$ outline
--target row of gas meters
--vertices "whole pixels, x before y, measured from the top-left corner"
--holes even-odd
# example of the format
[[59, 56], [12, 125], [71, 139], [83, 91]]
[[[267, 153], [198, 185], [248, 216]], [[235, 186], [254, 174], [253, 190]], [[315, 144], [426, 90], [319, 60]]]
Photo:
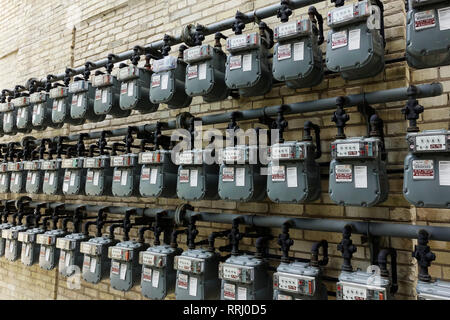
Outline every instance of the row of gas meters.
[[[146, 53], [148, 49], [135, 47], [131, 65], [121, 64], [116, 76], [111, 75], [115, 56], [110, 54], [105, 73], [97, 71], [92, 83], [88, 80], [94, 63], [86, 63], [84, 78], [77, 77], [70, 83], [73, 70], [67, 68], [64, 83], [51, 83], [54, 76], [49, 75], [46, 83], [31, 79], [26, 87], [17, 86], [14, 91], [2, 90], [0, 113], [3, 134], [29, 132], [33, 129], [44, 130], [48, 127], [59, 128], [65, 123], [80, 125], [87, 120], [95, 122], [104, 120], [107, 114], [116, 117], [128, 117], [133, 109], [143, 113], [155, 112], [161, 102], [175, 109], [187, 107], [195, 96], [203, 96], [205, 102], [220, 101], [230, 96], [262, 96], [270, 90], [274, 81], [285, 81], [290, 88], [303, 88], [318, 85], [323, 79], [324, 70], [320, 45], [324, 41], [322, 16], [312, 6], [308, 12], [309, 18], [288, 23], [289, 14], [279, 14], [284, 23], [271, 31], [264, 22], [259, 24], [260, 31], [242, 35], [242, 30], [245, 26], [243, 15], [238, 12], [233, 29], [237, 35], [226, 39], [228, 56], [222, 51], [220, 41], [225, 36], [217, 34], [215, 46], [201, 44], [204, 28], [199, 26], [195, 32], [196, 46], [189, 48], [181, 45], [179, 57], [169, 55], [171, 38], [165, 35], [163, 49]], [[384, 40], [382, 4], [379, 0], [366, 0], [334, 9], [328, 13], [327, 22], [331, 29], [327, 38], [326, 66], [330, 71], [341, 72], [343, 78], [350, 80], [375, 76], [384, 69]], [[414, 67], [421, 68], [450, 64], [450, 55], [447, 49], [450, 42], [450, 8], [444, 0], [410, 0], [407, 33], [407, 60]], [[137, 67], [141, 54], [145, 54], [148, 61], [146, 69]], [[269, 51], [274, 44], [276, 39], [273, 56]]]
[[[170, 241], [166, 241], [169, 230], [164, 228], [158, 219], [139, 229], [139, 240], [129, 240], [128, 233], [132, 226], [142, 225], [142, 221], [131, 223], [128, 215], [124, 220], [108, 221], [102, 212], [96, 221], [87, 222], [82, 233], [77, 226], [84, 219], [93, 219], [85, 216], [72, 219], [69, 215], [36, 216], [36, 213], [26, 216], [27, 224], [21, 224], [21, 213], [15, 215], [11, 224], [5, 216], [1, 225], [0, 255], [9, 261], [21, 260], [24, 265], [29, 266], [38, 263], [43, 270], [52, 270], [56, 268], [62, 277], [73, 277], [77, 271], [86, 282], [95, 284], [109, 277], [112, 289], [127, 291], [140, 284], [142, 295], [151, 299], [162, 299], [174, 292], [177, 300], [202, 300], [213, 299], [236, 300], [327, 300], [328, 292], [323, 280], [323, 268], [328, 262], [328, 243], [323, 240], [312, 245], [311, 260], [289, 258], [289, 248], [295, 243], [289, 236], [289, 229], [284, 225], [278, 240], [283, 256], [268, 255], [268, 241], [274, 237], [253, 231], [240, 232], [238, 223], [234, 221], [231, 229], [210, 234], [206, 240], [195, 241], [198, 231], [195, 225], [195, 219], [191, 217], [186, 229], [171, 230]], [[342, 252], [344, 259], [341, 273], [336, 284], [336, 299], [341, 300], [392, 300], [397, 289], [397, 276], [396, 253], [394, 249], [383, 249], [379, 251], [377, 264], [366, 271], [354, 270], [351, 264], [352, 255], [356, 251], [347, 228], [337, 249]], [[428, 274], [421, 269], [417, 289], [418, 299], [429, 299], [450, 300], [450, 283], [440, 280], [432, 281]], [[239, 241], [246, 237], [255, 238], [256, 253], [239, 250]], [[424, 246], [416, 249], [413, 255], [420, 263], [428, 255], [428, 266], [435, 256]], [[144, 233], [147, 229], [155, 233], [154, 245], [150, 246], [144, 242]], [[178, 247], [177, 236], [186, 234], [188, 249], [184, 251]], [[124, 228], [124, 241], [119, 241], [113, 237], [115, 228]], [[229, 244], [218, 248], [214, 248], [215, 238], [228, 238]], [[89, 237], [89, 225], [97, 224], [97, 237]], [[101, 235], [101, 228], [110, 223], [109, 234]], [[270, 266], [270, 259], [281, 261], [276, 269]], [[68, 220], [74, 224], [74, 233], [68, 232]], [[391, 273], [387, 269], [387, 256], [391, 257]], [[53, 230], [47, 230], [47, 221], [53, 220]], [[62, 230], [57, 227], [58, 219], [63, 219]], [[162, 245], [159, 239], [163, 231], [165, 240]], [[319, 251], [322, 247], [323, 260], [319, 260]], [[232, 252], [225, 257], [219, 252]]]

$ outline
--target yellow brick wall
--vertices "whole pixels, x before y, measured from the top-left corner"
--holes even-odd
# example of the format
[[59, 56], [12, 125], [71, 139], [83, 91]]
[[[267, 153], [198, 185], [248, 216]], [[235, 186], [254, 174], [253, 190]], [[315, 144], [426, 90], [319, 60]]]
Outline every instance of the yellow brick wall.
[[[32, 77], [44, 78], [48, 73], [61, 73], [68, 67], [82, 66], [87, 60], [94, 61], [105, 58], [109, 53], [119, 53], [162, 38], [165, 32], [174, 36], [188, 23], [208, 24], [234, 16], [237, 9], [245, 13], [280, 1], [269, 0], [214, 0], [210, 1], [190, 0], [147, 1], [143, 0], [77, 0], [69, 2], [61, 0], [39, 1], [3, 0], [0, 20], [0, 88], [12, 88]], [[195, 97], [190, 107], [172, 111], [162, 104], [157, 112], [146, 115], [134, 113], [125, 120], [109, 118], [100, 123], [89, 123], [79, 127], [66, 125], [61, 129], [32, 133], [37, 138], [54, 136], [105, 128], [114, 128], [147, 123], [157, 120], [166, 121], [184, 111], [199, 115], [305, 101], [407, 86], [406, 85], [442, 81], [445, 93], [441, 96], [419, 100], [427, 108], [419, 120], [420, 129], [448, 129], [449, 122], [448, 95], [450, 91], [450, 67], [445, 67], [414, 71], [403, 62], [388, 64], [384, 73], [372, 78], [354, 81], [345, 81], [337, 75], [327, 76], [319, 86], [310, 89], [294, 90], [278, 84], [266, 96], [228, 100], [208, 104]], [[402, 195], [402, 181], [400, 175], [390, 175], [390, 192], [388, 201], [375, 208], [340, 207], [334, 204], [328, 196], [328, 180], [322, 180], [322, 197], [313, 203], [304, 205], [276, 204], [266, 201], [255, 203], [240, 203], [221, 201], [199, 201], [190, 203], [199, 210], [216, 212], [346, 219], [368, 218], [379, 221], [389, 221], [425, 225], [445, 225], [450, 223], [450, 210], [422, 209], [411, 208]], [[97, 286], [81, 281], [81, 290], [68, 290], [65, 279], [59, 278], [56, 271], [46, 272], [35, 266], [27, 268], [19, 262], [11, 263], [2, 258], [0, 262], [0, 298], [89, 299], [141, 299], [139, 286], [124, 294], [110, 288], [108, 281], [103, 281]], [[389, 168], [400, 168], [407, 151], [404, 139], [407, 124], [400, 111], [405, 101], [373, 105], [385, 122], [386, 142], [389, 153]], [[386, 59], [399, 58], [405, 55], [405, 12], [403, 0], [383, 0], [385, 8], [386, 48]], [[415, 294], [414, 283], [417, 277], [416, 261], [410, 257], [416, 241], [396, 238], [382, 239], [383, 246], [392, 246], [398, 250], [399, 270], [399, 299], [413, 299]], [[330, 262], [326, 269], [326, 276], [338, 277], [342, 258], [336, 247], [342, 235], [335, 233], [290, 230], [295, 242], [291, 254], [297, 257], [308, 257], [312, 241], [327, 239], [330, 243]], [[284, 137], [288, 140], [301, 139], [303, 122], [308, 118], [321, 126], [323, 156], [320, 162], [330, 161], [329, 145], [337, 131], [331, 121], [332, 111], [322, 111], [287, 117], [290, 125]], [[183, 201], [175, 199], [116, 198], [108, 197], [52, 197], [42, 195], [32, 197], [43, 201], [63, 201], [85, 203], [174, 208]], [[450, 244], [435, 241], [431, 244], [438, 258], [430, 270], [432, 276], [450, 279]], [[355, 107], [346, 109], [351, 118], [346, 129], [347, 136], [364, 135], [367, 128]], [[361, 243], [361, 237], [355, 234], [352, 238], [358, 249], [352, 265], [363, 269], [370, 265], [368, 245]], [[212, 231], [230, 227], [222, 224], [200, 223], [200, 240]], [[332, 5], [328, 0], [315, 5], [324, 18]], [[293, 19], [306, 15], [307, 8], [294, 10]], [[2, 137], [0, 141], [20, 141], [23, 136], [19, 134], [13, 137]], [[253, 250], [253, 241], [244, 240], [241, 249]], [[271, 253], [281, 254], [275, 240], [271, 242]], [[264, 20], [273, 28], [279, 22], [276, 17]], [[255, 122], [245, 122], [240, 127], [254, 126]], [[223, 129], [227, 124], [218, 124], [213, 127]], [[327, 283], [329, 290], [334, 290], [334, 283]], [[247, 25], [245, 31], [253, 30], [254, 25]], [[275, 228], [272, 233], [277, 236], [280, 230]], [[212, 36], [207, 36], [207, 42], [212, 43]], [[176, 45], [172, 50], [172, 55], [178, 51]], [[229, 29], [223, 33], [227, 35], [233, 33]], [[218, 246], [226, 243], [222, 240], [218, 240]]]

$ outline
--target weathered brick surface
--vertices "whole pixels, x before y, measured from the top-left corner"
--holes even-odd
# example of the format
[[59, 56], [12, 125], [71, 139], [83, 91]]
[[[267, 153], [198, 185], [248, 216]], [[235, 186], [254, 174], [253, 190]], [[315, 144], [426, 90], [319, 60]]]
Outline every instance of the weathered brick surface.
[[[79, 67], [88, 60], [93, 61], [106, 57], [108, 53], [119, 53], [162, 38], [164, 33], [178, 34], [183, 26], [189, 23], [208, 24], [234, 16], [237, 9], [244, 12], [279, 2], [278, 0], [218, 0], [210, 1], [188, 0], [154, 0], [68, 1], [56, 0], [42, 2], [3, 0], [0, 20], [0, 88], [12, 88], [32, 77], [44, 77], [50, 73], [62, 73], [66, 67]], [[210, 104], [204, 103], [201, 98], [194, 98], [191, 107], [179, 110], [170, 110], [163, 104], [157, 112], [146, 115], [134, 114], [125, 120], [109, 118], [100, 123], [89, 123], [79, 127], [66, 125], [61, 129], [32, 133], [38, 138], [152, 122], [172, 119], [178, 112], [187, 111], [197, 115], [240, 109], [249, 109], [285, 103], [298, 102], [406, 86], [412, 84], [442, 81], [445, 92], [441, 97], [420, 99], [426, 110], [418, 122], [422, 129], [448, 128], [450, 116], [448, 108], [448, 94], [450, 90], [450, 67], [433, 68], [424, 70], [411, 70], [403, 61], [387, 65], [383, 74], [365, 80], [345, 81], [337, 75], [327, 76], [321, 85], [308, 89], [294, 90], [277, 84], [265, 97], [245, 98], [238, 100], [227, 100]], [[222, 201], [203, 201], [192, 203], [200, 210], [219, 212], [346, 219], [371, 219], [383, 221], [441, 225], [449, 222], [450, 210], [414, 209], [404, 200], [402, 194], [402, 181], [400, 175], [391, 175], [390, 180], [391, 190], [388, 201], [376, 208], [366, 209], [335, 206], [327, 195], [328, 180], [322, 180], [323, 195], [319, 201], [305, 205], [274, 204], [267, 200], [259, 203], [240, 204]], [[97, 285], [90, 285], [81, 280], [81, 290], [69, 290], [65, 280], [58, 276], [56, 271], [46, 272], [35, 266], [28, 268], [19, 262], [11, 263], [2, 258], [0, 262], [0, 298], [9, 299], [142, 299], [138, 286], [126, 294], [113, 290], [106, 279]], [[406, 153], [405, 135], [406, 123], [400, 111], [405, 101], [373, 105], [385, 122], [389, 167], [400, 168]], [[405, 52], [405, 17], [404, 0], [382, 0], [385, 6], [386, 54], [387, 59], [402, 57]], [[415, 240], [391, 238], [382, 240], [384, 245], [396, 248], [399, 252], [399, 299], [414, 299], [414, 283], [417, 277], [416, 263], [409, 253], [414, 248]], [[298, 257], [307, 257], [312, 241], [327, 239], [330, 243], [330, 262], [325, 274], [334, 277], [338, 275], [342, 260], [335, 246], [341, 239], [341, 234], [333, 233], [292, 230], [290, 235], [296, 240], [291, 255]], [[329, 143], [333, 140], [336, 131], [331, 120], [332, 110], [290, 116], [286, 139], [301, 139], [304, 119], [311, 119], [321, 126], [323, 155], [320, 162], [330, 161]], [[43, 201], [67, 201], [81, 203], [129, 205], [174, 208], [183, 201], [176, 199], [62, 197], [34, 196]], [[447, 243], [433, 242], [432, 246], [438, 257], [430, 270], [433, 276], [450, 279], [450, 248]], [[359, 247], [352, 265], [364, 269], [369, 265], [369, 249], [367, 243], [361, 244], [361, 236], [353, 236], [354, 243]], [[350, 120], [346, 131], [348, 135], [363, 135], [366, 131], [364, 121], [354, 108], [349, 108]], [[201, 227], [200, 240], [211, 231], [223, 229], [227, 225], [206, 223]], [[315, 5], [324, 16], [332, 4], [328, 0]], [[245, 240], [241, 249], [253, 250], [254, 240]], [[23, 135], [4, 137], [0, 141], [20, 141]], [[307, 8], [295, 10], [293, 19], [306, 14]], [[271, 253], [279, 253], [276, 241], [271, 241]], [[265, 20], [272, 27], [278, 23], [276, 16]], [[227, 124], [218, 124], [210, 127], [223, 129]], [[256, 25], [248, 25], [245, 30], [254, 30]], [[253, 126], [253, 122], [246, 122], [241, 127]], [[333, 283], [327, 283], [329, 290], [334, 290]], [[278, 235], [280, 229], [273, 229], [274, 235]], [[214, 42], [209, 35], [207, 43]], [[230, 36], [231, 29], [223, 33]], [[11, 196], [1, 195], [2, 200]], [[131, 236], [137, 236], [134, 229]], [[171, 52], [176, 52], [176, 45]]]

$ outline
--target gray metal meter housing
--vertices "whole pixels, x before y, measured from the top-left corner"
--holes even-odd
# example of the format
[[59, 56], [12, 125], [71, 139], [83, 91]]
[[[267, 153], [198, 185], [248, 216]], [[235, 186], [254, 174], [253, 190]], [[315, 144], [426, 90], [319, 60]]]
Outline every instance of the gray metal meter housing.
[[267, 261], [248, 255], [243, 255], [239, 256], [232, 256], [219, 265], [219, 277], [221, 280], [221, 289], [220, 300], [270, 300], [272, 297], [272, 285], [271, 278], [268, 273], [268, 265]]
[[113, 170], [110, 166], [110, 157], [105, 155], [94, 157], [84, 159], [84, 168], [87, 169], [86, 175], [85, 186], [85, 194], [89, 196], [107, 196], [112, 195], [112, 184]]
[[142, 197], [160, 197], [171, 198], [176, 196], [176, 185], [178, 168], [171, 160], [171, 152], [168, 150], [155, 150], [157, 151], [142, 152], [139, 154], [138, 163], [142, 165], [139, 186], [139, 192]]
[[56, 248], [60, 249], [60, 253], [58, 266], [58, 270], [61, 275], [65, 277], [69, 277], [76, 272], [74, 266], [81, 268], [83, 261], [83, 255], [80, 251], [80, 243], [87, 240], [88, 236], [83, 233], [73, 233], [56, 239]]
[[293, 262], [291, 263], [281, 263], [278, 267], [276, 272], [273, 276], [273, 300], [328, 300], [327, 288], [321, 279], [321, 268], [310, 266], [309, 263], [299, 262]]
[[84, 157], [78, 157], [76, 158], [70, 158], [62, 160], [61, 167], [63, 169], [65, 169], [64, 174], [64, 179], [62, 189], [64, 195], [77, 195], [84, 194], [84, 190], [86, 182], [86, 170], [83, 166], [84, 162]]
[[0, 164], [0, 193], [9, 193], [10, 191], [11, 173], [12, 172], [8, 171], [8, 163], [6, 162], [4, 162]]
[[417, 296], [418, 300], [450, 300], [450, 282], [438, 279], [434, 280], [436, 281], [426, 282], [419, 280], [417, 283], [416, 288]]
[[389, 192], [389, 184], [387, 174], [385, 161], [381, 160], [381, 142], [380, 138], [374, 137], [353, 137], [351, 138], [335, 140], [331, 145], [331, 152], [332, 160], [330, 164], [329, 183], [329, 194], [331, 199], [338, 204], [348, 206], [356, 206], [369, 207], [374, 206], [386, 200]]
[[11, 102], [6, 102], [4, 103], [0, 103], [0, 111], [2, 115], [3, 125], [2, 124], [3, 132], [10, 135], [15, 135], [17, 132], [16, 120], [17, 118], [17, 111], [14, 107], [13, 103]]
[[26, 184], [25, 189], [26, 193], [34, 194], [38, 194], [42, 193], [43, 180], [44, 176], [44, 171], [41, 170], [42, 160], [34, 160], [32, 161], [24, 161], [24, 170], [27, 170]]
[[30, 102], [32, 105], [32, 117], [31, 122], [33, 129], [41, 131], [46, 129], [48, 127], [53, 125], [52, 118], [52, 114], [53, 100], [49, 98], [49, 94], [43, 90], [39, 92], [35, 92], [30, 95]]
[[315, 162], [315, 145], [309, 141], [304, 141], [300, 142], [292, 141], [270, 146], [270, 161], [268, 166], [267, 185], [267, 195], [271, 201], [279, 203], [301, 203], [313, 201], [320, 197], [321, 189], [320, 168], [319, 164]]
[[2, 236], [5, 240], [5, 257], [7, 260], [12, 262], [17, 260], [20, 256], [22, 244], [18, 238], [19, 232], [27, 230], [27, 227], [23, 225], [15, 226], [10, 228], [2, 230]]
[[185, 151], [176, 155], [175, 163], [179, 165], [178, 169], [177, 192], [178, 198], [185, 200], [213, 200], [218, 199], [218, 179], [219, 167], [216, 163], [208, 164], [205, 161], [209, 150], [194, 149]]
[[8, 162], [8, 169], [11, 173], [10, 190], [11, 193], [23, 193], [25, 192], [25, 188], [27, 173], [28, 172], [24, 170], [23, 161], [18, 161], [20, 162]]
[[221, 164], [219, 174], [218, 192], [221, 199], [225, 200], [245, 202], [254, 201], [260, 201], [264, 199], [266, 195], [266, 186], [267, 180], [266, 176], [261, 175], [261, 165], [257, 162], [258, 147], [254, 146], [242, 146], [227, 147], [219, 151], [219, 161]]
[[407, 40], [406, 49], [406, 58], [409, 66], [419, 69], [448, 65], [450, 64], [450, 52], [448, 49], [450, 41], [450, 6], [448, 0], [408, 0], [409, 10], [407, 14], [406, 36]]
[[286, 85], [290, 88], [299, 88], [312, 87], [321, 83], [323, 79], [323, 71], [322, 52], [318, 44], [317, 37], [313, 29], [313, 24], [310, 19], [303, 19], [298, 21], [286, 22], [274, 28], [274, 38], [277, 42], [274, 47], [272, 74], [275, 79], [279, 81], [286, 81]]
[[75, 119], [71, 117], [72, 92], [71, 94], [68, 87], [55, 87], [50, 90], [49, 95], [53, 101], [52, 114], [52, 121], [56, 126], [62, 127], [66, 123], [73, 125], [80, 125], [84, 123], [85, 119]]
[[124, 241], [108, 248], [108, 256], [111, 260], [110, 279], [111, 286], [115, 289], [121, 291], [128, 291], [135, 285], [139, 283], [140, 279], [139, 275], [141, 270], [139, 263], [139, 253], [146, 249], [144, 244], [134, 241]]
[[14, 226], [10, 223], [3, 223], [1, 224], [0, 225], [0, 257], [5, 255], [5, 253], [6, 239], [1, 236], [3, 232], [3, 230], [9, 229], [13, 227]]
[[69, 91], [72, 95], [72, 98], [70, 112], [71, 118], [86, 121], [84, 120], [89, 120], [93, 122], [99, 122], [104, 120], [107, 114], [95, 114], [94, 109], [94, 102], [96, 93], [96, 89], [92, 85], [90, 81], [79, 79], [73, 81], [69, 86]]
[[207, 44], [186, 49], [184, 52], [184, 60], [188, 65], [186, 69], [185, 91], [190, 97], [198, 96], [202, 96], [205, 102], [212, 102], [224, 100], [228, 97], [229, 91], [225, 82], [225, 76], [226, 54], [220, 49]]
[[22, 96], [17, 98], [16, 98], [11, 101], [16, 109], [17, 111], [16, 126], [19, 131], [31, 132], [32, 126], [31, 119], [32, 121], [32, 106], [30, 103], [30, 97], [26, 96]]
[[218, 270], [220, 255], [216, 252], [212, 252], [202, 249], [190, 249], [175, 257], [174, 267], [177, 271], [175, 294], [176, 300], [218, 300], [220, 296], [220, 281], [218, 278]]
[[162, 300], [169, 294], [173, 293], [175, 289], [176, 279], [176, 271], [174, 268], [174, 256], [181, 254], [181, 248], [173, 248], [168, 245], [151, 246], [145, 251], [140, 251], [139, 262], [142, 266], [141, 291], [144, 297], [154, 300]]
[[419, 207], [450, 208], [450, 200], [448, 196], [450, 189], [450, 131], [444, 130], [426, 130], [426, 131], [414, 133], [408, 133], [406, 138], [409, 146], [409, 152], [404, 161], [404, 178], [403, 189], [404, 197], [412, 204]]
[[150, 101], [155, 104], [164, 103], [168, 104], [168, 107], [172, 109], [177, 109], [189, 106], [193, 98], [187, 95], [185, 89], [186, 65], [184, 61], [173, 56], [168, 55], [161, 59], [152, 61], [152, 69], [154, 72], [151, 77], [150, 96]]
[[225, 80], [227, 86], [231, 89], [239, 89], [239, 93], [241, 97], [261, 96], [267, 93], [271, 90], [273, 81], [272, 72], [272, 68], [268, 58], [269, 52], [257, 31], [252, 33], [233, 36], [227, 39], [227, 49], [230, 54], [227, 57]]
[[64, 172], [65, 170], [61, 168], [62, 163], [62, 159], [51, 159], [49, 160], [42, 160], [41, 168], [44, 172], [43, 184], [42, 189], [43, 193], [47, 195], [62, 195], [62, 187], [64, 180]]
[[59, 229], [47, 231], [42, 234], [38, 234], [36, 238], [36, 242], [40, 245], [39, 266], [45, 270], [51, 270], [55, 268], [57, 262], [60, 255], [60, 249], [56, 248], [56, 243], [57, 239], [66, 236], [66, 231]]
[[120, 68], [117, 75], [117, 79], [121, 81], [120, 102], [120, 108], [123, 110], [137, 110], [142, 114], [154, 112], [159, 108], [159, 104], [154, 104], [150, 102], [149, 97], [151, 78], [151, 71], [132, 65]]
[[336, 292], [336, 300], [389, 300], [394, 299], [390, 292], [390, 281], [387, 279], [376, 275], [372, 273], [364, 272], [359, 270], [352, 272], [342, 271], [338, 279], [340, 280], [336, 284], [337, 291]]
[[33, 228], [25, 231], [19, 232], [18, 237], [18, 241], [22, 243], [21, 256], [21, 261], [23, 265], [30, 266], [34, 264], [34, 263], [38, 262], [40, 253], [39, 245], [36, 241], [37, 235], [45, 232], [45, 230], [41, 228]]
[[378, 74], [384, 70], [385, 63], [384, 58], [384, 43], [383, 38], [380, 32], [381, 26], [381, 11], [379, 7], [374, 4], [369, 0], [365, 0], [334, 9], [329, 12], [327, 21], [330, 28], [327, 38], [326, 65], [329, 70], [335, 72], [341, 72], [341, 77], [347, 80], [353, 80], [372, 77]]
[[84, 254], [82, 272], [82, 276], [85, 281], [95, 284], [108, 277], [109, 275], [111, 265], [111, 261], [108, 257], [108, 251], [109, 247], [116, 245], [117, 241], [108, 237], [110, 236], [105, 236], [101, 237], [97, 237], [89, 239], [89, 241], [80, 243], [80, 253]]
[[93, 82], [93, 87], [97, 90], [95, 91], [94, 112], [97, 115], [111, 115], [116, 118], [128, 117], [131, 113], [131, 110], [124, 110], [120, 108], [120, 84], [116, 77], [109, 74], [99, 74], [94, 77]]
[[114, 168], [112, 186], [112, 192], [113, 196], [120, 197], [125, 197], [136, 196], [139, 194], [140, 166], [137, 162], [138, 154], [129, 154], [114, 156], [110, 156], [110, 166]]

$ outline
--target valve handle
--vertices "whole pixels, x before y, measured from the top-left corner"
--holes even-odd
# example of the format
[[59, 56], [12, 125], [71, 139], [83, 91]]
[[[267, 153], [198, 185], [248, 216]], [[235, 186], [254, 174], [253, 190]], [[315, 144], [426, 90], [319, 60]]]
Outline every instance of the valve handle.
[[282, 23], [288, 22], [289, 18], [292, 14], [292, 9], [290, 5], [290, 1], [288, 0], [281, 0], [281, 5], [280, 7], [277, 11], [277, 18], [279, 18]]

